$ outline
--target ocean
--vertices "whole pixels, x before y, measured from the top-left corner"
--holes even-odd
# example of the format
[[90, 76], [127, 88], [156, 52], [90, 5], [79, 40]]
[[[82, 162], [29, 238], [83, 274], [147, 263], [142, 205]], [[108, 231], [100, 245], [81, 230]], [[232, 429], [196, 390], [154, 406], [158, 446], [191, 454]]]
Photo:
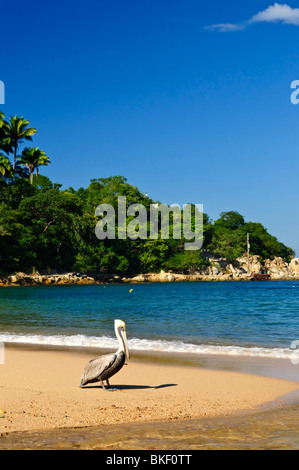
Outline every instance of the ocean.
[[117, 343], [114, 332], [113, 321], [118, 318], [126, 322], [129, 347], [132, 352], [150, 352], [172, 354], [212, 355], [279, 358], [299, 361], [299, 355], [295, 350], [299, 336], [299, 281], [257, 281], [253, 282], [198, 282], [170, 283], [85, 285], [20, 287], [9, 287], [0, 289], [0, 341], [12, 343], [25, 343], [41, 345], [84, 347], [99, 349], [117, 349]]
[[[89, 348], [97, 355], [99, 350], [112, 350], [118, 347], [113, 328], [113, 320], [119, 318], [126, 322], [129, 347], [131, 355], [190, 365], [228, 370], [235, 370], [279, 377], [299, 381], [299, 350], [295, 349], [299, 344], [299, 281], [256, 281], [252, 282], [210, 282], [90, 285], [86, 286], [57, 286], [9, 287], [0, 289], [0, 341], [20, 345], [28, 343], [32, 347], [54, 347]], [[297, 396], [272, 408], [234, 417], [164, 423], [134, 423], [129, 425], [23, 433], [12, 433], [0, 439], [0, 449], [186, 449], [299, 449], [299, 400]]]

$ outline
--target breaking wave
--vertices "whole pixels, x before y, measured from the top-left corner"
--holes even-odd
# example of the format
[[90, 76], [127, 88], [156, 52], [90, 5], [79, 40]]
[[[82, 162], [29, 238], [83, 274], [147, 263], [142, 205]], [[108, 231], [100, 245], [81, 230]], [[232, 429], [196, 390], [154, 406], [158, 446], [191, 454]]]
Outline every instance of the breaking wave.
[[[128, 340], [130, 350], [142, 352], [181, 353], [186, 353], [198, 355], [219, 355], [236, 356], [263, 357], [283, 359], [299, 360], [299, 350], [287, 348], [246, 347], [234, 345], [229, 346], [225, 345], [197, 344], [185, 343], [181, 341], [171, 341], [165, 340], [132, 338]], [[101, 336], [101, 337], [82, 335], [44, 335], [0, 333], [0, 342], [7, 343], [56, 346], [63, 346], [80, 348], [82, 347], [102, 349], [117, 349], [118, 344], [116, 339], [108, 336]]]

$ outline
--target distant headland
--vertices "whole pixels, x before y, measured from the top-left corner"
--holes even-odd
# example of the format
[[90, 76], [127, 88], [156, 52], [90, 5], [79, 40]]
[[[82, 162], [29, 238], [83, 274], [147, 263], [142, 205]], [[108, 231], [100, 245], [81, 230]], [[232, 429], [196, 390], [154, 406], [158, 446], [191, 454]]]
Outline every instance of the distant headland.
[[[169, 238], [163, 236], [158, 217], [156, 238], [119, 236], [118, 222], [115, 218], [115, 235], [99, 240], [94, 232], [99, 220], [96, 210], [100, 203], [116, 209], [119, 197], [123, 198], [127, 206], [140, 205], [149, 214], [153, 207], [160, 205], [159, 201], [154, 200], [129, 183], [124, 176], [92, 179], [88, 187], [62, 189], [61, 185], [38, 173], [41, 167], [50, 164], [53, 158], [37, 147], [29, 146], [37, 132], [25, 118], [16, 116], [6, 119], [0, 111], [0, 271], [1, 285], [51, 284], [76, 282], [80, 283], [99, 282], [139, 282], [185, 280], [232, 280], [247, 279], [254, 273], [268, 273], [272, 279], [293, 278], [299, 275], [298, 260], [294, 259], [294, 250], [283, 244], [260, 223], [248, 221], [236, 211], [222, 212], [217, 220], [213, 221], [207, 213], [201, 212], [202, 226], [201, 249], [188, 251], [184, 248], [187, 240], [182, 221], [181, 228], [181, 237], [176, 236], [180, 227], [177, 223], [179, 213], [169, 210]], [[190, 204], [190, 222], [193, 234], [196, 225], [195, 204]], [[130, 224], [138, 219], [128, 216], [125, 223]]]

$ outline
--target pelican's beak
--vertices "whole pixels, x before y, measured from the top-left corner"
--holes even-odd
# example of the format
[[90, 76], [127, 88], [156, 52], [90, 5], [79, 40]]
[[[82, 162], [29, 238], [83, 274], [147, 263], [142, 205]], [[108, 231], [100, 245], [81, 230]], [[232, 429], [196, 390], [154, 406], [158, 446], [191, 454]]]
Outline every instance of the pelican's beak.
[[121, 331], [123, 340], [124, 348], [125, 355], [128, 361], [130, 360], [130, 357], [128, 348], [128, 344], [127, 339], [126, 332], [123, 328]]

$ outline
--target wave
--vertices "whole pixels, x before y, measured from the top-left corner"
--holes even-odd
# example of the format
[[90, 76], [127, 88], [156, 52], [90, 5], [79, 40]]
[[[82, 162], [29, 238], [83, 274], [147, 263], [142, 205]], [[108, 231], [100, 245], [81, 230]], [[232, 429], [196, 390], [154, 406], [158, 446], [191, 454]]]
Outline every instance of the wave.
[[[299, 364], [299, 349], [283, 348], [251, 347], [246, 347], [234, 345], [229, 346], [225, 345], [195, 344], [185, 343], [181, 341], [151, 340], [135, 338], [131, 338], [128, 342], [130, 351], [143, 352], [182, 353], [200, 355], [221, 355], [234, 356], [263, 357], [283, 359], [289, 359]], [[103, 336], [99, 337], [83, 335], [43, 335], [0, 333], [0, 342], [5, 343], [9, 343], [39, 345], [76, 347], [79, 348], [83, 347], [103, 349], [117, 349], [118, 344], [116, 339], [108, 336]]]

